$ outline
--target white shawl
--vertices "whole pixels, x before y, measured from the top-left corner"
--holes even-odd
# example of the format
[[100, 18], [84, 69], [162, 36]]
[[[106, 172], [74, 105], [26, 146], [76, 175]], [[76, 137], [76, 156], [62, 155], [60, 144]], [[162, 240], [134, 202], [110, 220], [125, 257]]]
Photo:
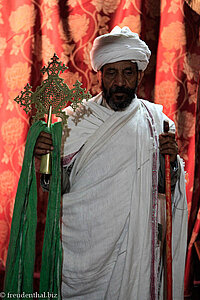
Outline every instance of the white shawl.
[[[160, 106], [135, 98], [131, 105], [124, 112], [115, 112], [97, 104], [102, 100], [100, 95], [85, 105], [86, 109], [90, 109], [90, 116], [84, 115], [79, 121], [77, 125], [69, 117], [70, 134], [66, 141], [64, 148], [64, 155], [66, 156], [77, 151], [82, 147], [77, 157], [70, 176], [71, 189], [69, 193], [63, 196], [62, 238], [64, 258], [63, 263], [63, 274], [62, 291], [63, 299], [86, 300], [150, 300], [150, 292], [152, 252], [152, 155], [156, 147], [154, 139], [150, 136], [149, 121], [149, 116], [143, 102], [147, 106], [154, 118], [157, 133], [161, 134], [164, 115]], [[183, 283], [186, 242], [187, 207], [186, 203], [184, 181], [184, 169], [176, 186], [173, 214], [173, 250], [174, 300], [183, 300]], [[162, 284], [160, 299], [164, 300]], [[161, 251], [159, 246], [157, 252]], [[154, 299], [158, 299], [157, 295]]]

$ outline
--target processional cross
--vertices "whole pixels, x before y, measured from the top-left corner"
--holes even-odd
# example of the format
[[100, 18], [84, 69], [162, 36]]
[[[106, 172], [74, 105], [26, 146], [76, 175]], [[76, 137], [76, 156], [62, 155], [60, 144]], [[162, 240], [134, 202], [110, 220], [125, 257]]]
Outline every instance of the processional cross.
[[[68, 67], [63, 64], [59, 60], [58, 56], [54, 54], [49, 63], [47, 67], [44, 66], [41, 70], [44, 76], [47, 72], [48, 78], [43, 81], [40, 86], [37, 87], [35, 93], [31, 90], [32, 88], [28, 82], [23, 91], [21, 91], [21, 95], [14, 99], [17, 103], [24, 107], [24, 111], [27, 113], [32, 109], [34, 104], [36, 109], [36, 113], [32, 120], [36, 121], [42, 118], [46, 115], [48, 115], [47, 122], [47, 127], [50, 127], [51, 125], [52, 114], [54, 114], [62, 119], [62, 124], [67, 126], [68, 115], [61, 110], [66, 107], [67, 102], [71, 101], [71, 107], [73, 108], [74, 112], [78, 106], [83, 102], [83, 98], [87, 101], [91, 96], [90, 93], [85, 91], [85, 89], [81, 88], [82, 83], [77, 80], [75, 84], [74, 83], [74, 88], [70, 89], [67, 84], [64, 83], [64, 79], [60, 78], [59, 74], [64, 72]], [[44, 174], [51, 174], [51, 153], [43, 155], [41, 162], [40, 172]]]

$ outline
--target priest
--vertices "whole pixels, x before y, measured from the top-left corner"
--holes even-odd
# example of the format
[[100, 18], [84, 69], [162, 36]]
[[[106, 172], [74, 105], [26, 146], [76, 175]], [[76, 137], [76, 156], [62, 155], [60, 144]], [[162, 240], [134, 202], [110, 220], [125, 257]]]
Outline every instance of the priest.
[[[187, 229], [187, 206], [185, 192], [185, 183], [183, 161], [179, 156], [174, 130], [174, 123], [163, 114], [161, 105], [154, 104], [142, 99], [138, 99], [136, 95], [137, 87], [149, 62], [151, 53], [147, 45], [134, 33], [127, 27], [121, 28], [117, 26], [109, 33], [98, 37], [94, 41], [91, 53], [91, 63], [94, 70], [98, 72], [102, 87], [102, 92], [81, 106], [75, 113], [71, 112], [68, 123], [70, 129], [69, 135], [64, 143], [62, 163], [62, 239], [63, 255], [62, 278], [62, 299], [85, 300], [140, 300], [155, 299], [164, 300], [166, 296], [165, 267], [166, 262], [165, 257], [165, 188], [164, 155], [170, 155], [171, 169], [172, 213], [173, 222], [172, 233], [173, 293], [174, 300], [182, 300], [184, 287], [184, 269], [186, 249]], [[53, 147], [51, 136], [47, 133], [41, 133], [36, 143], [35, 154], [38, 157], [51, 151]], [[169, 133], [163, 133], [163, 120], [168, 120], [170, 129]], [[42, 186], [48, 190], [48, 183], [42, 181]], [[66, 109], [70, 114], [70, 108]]]

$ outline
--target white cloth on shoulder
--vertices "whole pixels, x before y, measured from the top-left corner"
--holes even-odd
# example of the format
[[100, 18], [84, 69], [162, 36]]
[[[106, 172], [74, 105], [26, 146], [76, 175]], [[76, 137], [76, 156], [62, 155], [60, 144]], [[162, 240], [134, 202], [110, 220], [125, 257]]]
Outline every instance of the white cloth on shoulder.
[[[64, 155], [66, 156], [81, 149], [74, 164], [70, 177], [71, 188], [69, 193], [63, 195], [62, 237], [63, 253], [62, 295], [63, 299], [84, 300], [129, 300], [136, 299], [145, 300], [150, 299], [152, 248], [151, 240], [152, 236], [152, 155], [154, 148], [154, 142], [150, 135], [147, 112], [142, 103], [146, 105], [151, 112], [155, 120], [157, 134], [162, 132], [162, 123], [164, 116], [161, 105], [155, 105], [146, 101], [135, 98], [130, 106], [124, 112], [115, 112], [99, 105], [102, 99], [101, 94], [84, 105], [90, 112], [90, 116], [84, 115], [76, 125], [73, 118], [69, 118], [70, 135], [64, 146]], [[187, 208], [184, 184], [184, 169], [175, 189], [175, 197], [173, 201], [173, 284], [174, 300], [183, 300], [183, 284], [187, 231]], [[159, 300], [164, 300], [164, 285], [162, 285]], [[162, 247], [161, 242], [158, 246], [158, 253]]]

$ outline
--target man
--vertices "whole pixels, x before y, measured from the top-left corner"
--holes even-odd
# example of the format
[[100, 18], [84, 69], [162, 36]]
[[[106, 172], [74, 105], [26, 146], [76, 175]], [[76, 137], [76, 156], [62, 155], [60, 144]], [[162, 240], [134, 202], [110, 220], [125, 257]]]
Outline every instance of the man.
[[[164, 277], [164, 256], [163, 244], [165, 231], [164, 208], [163, 195], [158, 196], [158, 192], [164, 193], [164, 155], [169, 153], [171, 164], [172, 188], [173, 203], [172, 207], [173, 217], [173, 299], [179, 300], [183, 299], [183, 286], [187, 225], [187, 208], [184, 183], [184, 170], [178, 152], [174, 132], [163, 133], [163, 120], [167, 119], [171, 129], [174, 123], [162, 113], [162, 107], [136, 97], [136, 89], [148, 64], [150, 56], [150, 51], [145, 43], [127, 27], [121, 29], [117, 26], [109, 33], [95, 39], [91, 53], [91, 61], [93, 69], [100, 72], [102, 83], [102, 92], [80, 108], [79, 112], [72, 114], [68, 124], [70, 128], [69, 136], [64, 144], [63, 167], [63, 203], [62, 232], [63, 260], [62, 293], [63, 299], [100, 300], [106, 299], [135, 300], [160, 299], [164, 300], [166, 295], [166, 287]], [[47, 153], [53, 149], [52, 140], [50, 134], [42, 133], [38, 139], [35, 149], [35, 155], [39, 156]]]

